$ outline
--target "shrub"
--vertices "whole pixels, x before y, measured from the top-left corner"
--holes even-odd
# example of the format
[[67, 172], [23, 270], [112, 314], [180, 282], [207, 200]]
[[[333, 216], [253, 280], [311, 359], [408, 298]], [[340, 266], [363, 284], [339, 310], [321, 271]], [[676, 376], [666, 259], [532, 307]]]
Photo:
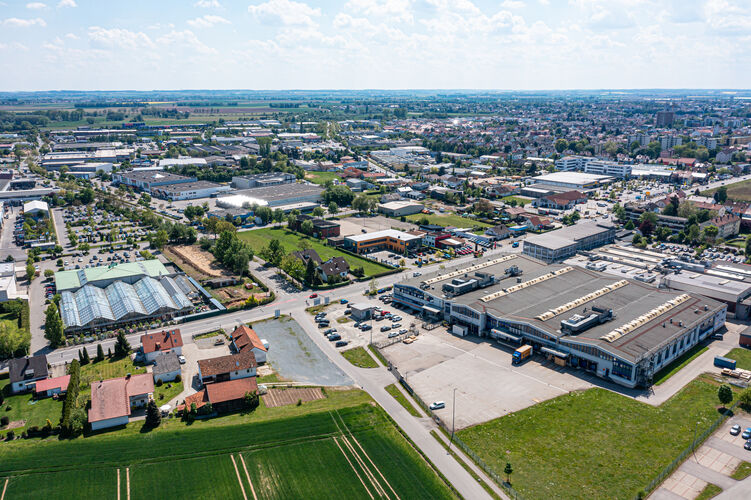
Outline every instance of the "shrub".
[[4, 417], [0, 417], [0, 425], [4, 426], [2, 427], [9, 425], [9, 417], [7, 416], [2, 416]]
[[7, 434], [6, 435], [7, 440], [12, 440], [15, 438], [15, 434], [13, 430], [9, 430]]
[[174, 378], [175, 382], [181, 382], [181, 375], [179, 374]]
[[10, 411], [12, 410], [12, 406], [11, 405], [7, 405], [9, 406], [6, 406], [6, 411]]
[[302, 404], [302, 400], [300, 399], [299, 398], [296, 404], [297, 406], [301, 406]]
[[157, 379], [156, 384], [157, 387], [161, 387], [163, 384], [163, 383], [162, 379]]

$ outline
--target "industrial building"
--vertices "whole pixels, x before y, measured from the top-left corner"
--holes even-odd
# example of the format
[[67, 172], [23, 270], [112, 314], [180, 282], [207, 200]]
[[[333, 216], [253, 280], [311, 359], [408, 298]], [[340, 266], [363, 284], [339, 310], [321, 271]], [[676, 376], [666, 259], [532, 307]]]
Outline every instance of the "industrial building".
[[227, 192], [231, 190], [230, 186], [218, 184], [213, 182], [200, 180], [192, 182], [183, 182], [175, 184], [170, 184], [152, 188], [151, 192], [154, 196], [171, 201], [197, 199], [210, 197], [223, 192]]
[[122, 325], [157, 319], [168, 319], [191, 312], [194, 305], [188, 296], [196, 292], [191, 282], [181, 275], [172, 276], [157, 259], [145, 261], [54, 273], [57, 291], [61, 294], [60, 312], [66, 334], [84, 330], [107, 329]]
[[241, 176], [233, 176], [232, 181], [232, 186], [236, 189], [247, 189], [260, 187], [264, 187], [294, 183], [296, 180], [296, 176], [292, 174], [283, 172], [271, 172], [267, 173]]
[[616, 234], [616, 227], [610, 223], [599, 221], [586, 221], [577, 224], [546, 233], [530, 236], [524, 240], [522, 250], [524, 254], [546, 262], [552, 262], [565, 259], [574, 255], [581, 250], [589, 250], [613, 242]]
[[390, 202], [384, 203], [378, 205], [378, 210], [387, 216], [396, 217], [406, 216], [419, 213], [423, 211], [425, 207], [420, 203], [405, 201], [394, 201]]
[[595, 189], [614, 180], [612, 176], [593, 174], [571, 171], [561, 171], [541, 175], [531, 178], [532, 184], [542, 184], [563, 187], [572, 190], [590, 190]]
[[343, 242], [344, 248], [357, 254], [369, 253], [384, 250], [389, 250], [395, 253], [402, 254], [412, 252], [418, 250], [422, 245], [422, 237], [408, 233], [391, 229], [362, 234], [345, 237]]
[[467, 267], [459, 266], [408, 279], [394, 286], [393, 303], [410, 309], [433, 321], [445, 321], [465, 328], [469, 334], [492, 338], [516, 346], [529, 343], [539, 353], [561, 364], [584, 370], [626, 387], [648, 386], [657, 371], [724, 326], [727, 309], [726, 304], [692, 293], [666, 291], [638, 282], [562, 264], [547, 265], [523, 255], [505, 255], [477, 262]]
[[296, 204], [309, 204], [315, 207], [321, 200], [322, 187], [316, 185], [294, 183], [296, 184], [287, 184], [241, 190], [225, 196], [220, 196], [217, 200], [216, 205], [221, 208], [242, 208], [254, 205], [279, 208]]
[[196, 182], [198, 178], [184, 176], [167, 172], [160, 170], [142, 170], [140, 171], [133, 171], [117, 172], [112, 175], [112, 181], [113, 185], [125, 185], [145, 192], [152, 193], [154, 188], [182, 183], [187, 183]]

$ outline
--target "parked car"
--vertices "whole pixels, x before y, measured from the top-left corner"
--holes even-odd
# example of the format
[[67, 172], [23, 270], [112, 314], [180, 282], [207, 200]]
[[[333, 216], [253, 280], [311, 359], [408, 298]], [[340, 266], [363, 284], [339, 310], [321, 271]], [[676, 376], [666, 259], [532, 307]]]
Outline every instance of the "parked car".
[[388, 334], [388, 338], [393, 338], [399, 336], [400, 333], [398, 332], [392, 332]]
[[741, 426], [738, 424], [736, 424], [731, 427], [730, 434], [734, 436], [738, 435], [741, 431]]
[[429, 409], [432, 410], [436, 410], [445, 408], [445, 402], [443, 401], [435, 401], [429, 405]]
[[750, 439], [751, 439], [751, 428], [746, 428], [743, 432], [741, 436], [742, 438], [747, 440]]
[[318, 293], [314, 293], [308, 296], [310, 297], [308, 298], [313, 299], [318, 297]]
[[751, 440], [747, 441], [746, 441], [745, 445], [744, 443], [744, 448], [747, 450], [751, 450]]
[[349, 341], [348, 341], [341, 340], [336, 342], [335, 347], [343, 347], [349, 344]]
[[366, 324], [361, 327], [361, 331], [368, 331], [372, 329], [372, 326], [368, 324]]
[[178, 358], [180, 364], [186, 364], [186, 360], [185, 356], [181, 355], [179, 355]]
[[328, 319], [320, 322], [318, 324], [319, 329], [320, 328], [326, 328], [330, 326]]
[[392, 324], [391, 327], [395, 329], [401, 327], [401, 324], [399, 323], [394, 323], [396, 324]]
[[391, 327], [387, 325], [386, 326], [382, 326], [380, 329], [381, 332], [385, 332], [391, 330]]
[[335, 333], [333, 334], [328, 335], [328, 340], [330, 341], [334, 341], [341, 340], [341, 335]]
[[346, 299], [341, 299], [340, 302], [342, 304], [347, 304], [349, 301]]

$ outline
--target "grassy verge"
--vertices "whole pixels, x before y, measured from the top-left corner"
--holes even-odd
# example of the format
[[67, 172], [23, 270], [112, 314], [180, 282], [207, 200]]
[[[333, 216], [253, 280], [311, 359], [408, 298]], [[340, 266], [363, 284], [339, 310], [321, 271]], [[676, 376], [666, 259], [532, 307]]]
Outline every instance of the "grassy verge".
[[326, 246], [318, 239], [307, 237], [283, 228], [262, 228], [258, 230], [239, 232], [238, 236], [252, 247], [256, 254], [260, 254], [261, 250], [273, 239], [278, 239], [284, 248], [286, 254], [301, 249], [300, 243], [304, 240], [310, 244], [310, 248], [316, 251], [324, 261], [334, 257], [343, 257], [349, 264], [351, 268], [363, 267], [366, 277], [382, 273], [391, 269], [376, 262], [342, 252], [333, 247]]
[[[713, 379], [702, 377], [687, 385], [683, 390], [659, 407], [654, 407], [603, 389], [596, 388], [564, 395], [485, 423], [458, 431], [458, 436], [499, 475], [507, 462], [512, 464], [515, 478], [514, 487], [524, 496], [530, 498], [615, 498], [632, 499], [691, 442], [695, 426], [706, 428], [720, 416], [716, 408], [717, 383]], [[551, 445], [550, 429], [555, 429], [555, 446]]]
[[364, 347], [355, 347], [341, 352], [342, 356], [355, 366], [363, 368], [374, 368], [379, 367], [377, 363], [367, 352]]
[[438, 431], [431, 429], [430, 433], [449, 454], [474, 478], [492, 498], [500, 500], [500, 498], [490, 486], [484, 481], [470, 468], [468, 464], [451, 449], [449, 447], [440, 436]]
[[215, 330], [199, 334], [193, 337], [195, 340], [216, 337], [214, 336], [221, 335], [225, 337], [228, 337], [225, 331], [221, 329], [217, 329]]
[[336, 319], [337, 323], [342, 324], [352, 321], [350, 317], [348, 316], [342, 316]]
[[702, 491], [698, 495], [695, 500], [708, 500], [720, 494], [723, 490], [719, 487], [709, 482]]
[[395, 384], [391, 384], [387, 386], [386, 385], [385, 390], [398, 402], [413, 416], [418, 418], [424, 416], [418, 412], [418, 411], [410, 402], [398, 388]]
[[370, 350], [376, 357], [384, 366], [388, 367], [389, 365], [387, 361], [377, 348], [371, 344], [368, 347]]
[[744, 461], [743, 460], [736, 468], [731, 475], [732, 478], [738, 480], [742, 480], [746, 478], [751, 475], [751, 463]]
[[682, 355], [656, 373], [653, 380], [654, 385], [660, 385], [666, 381], [688, 364], [703, 353], [708, 350], [707, 346], [696, 345], [687, 351]]
[[424, 219], [428, 220], [429, 224], [433, 224], [445, 226], [452, 226], [464, 228], [469, 227], [477, 227], [486, 228], [492, 226], [489, 224], [474, 220], [470, 218], [466, 218], [453, 214], [414, 214], [406, 217], [407, 220], [414, 223], [418, 223]]
[[734, 348], [724, 356], [737, 361], [736, 367], [742, 369], [751, 370], [751, 350], [743, 348]]

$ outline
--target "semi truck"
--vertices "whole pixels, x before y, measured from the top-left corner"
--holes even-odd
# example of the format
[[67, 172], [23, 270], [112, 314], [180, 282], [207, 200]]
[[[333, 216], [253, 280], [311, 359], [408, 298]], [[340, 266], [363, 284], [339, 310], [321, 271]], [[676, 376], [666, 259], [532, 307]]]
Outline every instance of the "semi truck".
[[526, 359], [530, 357], [533, 353], [533, 347], [530, 345], [524, 345], [517, 349], [513, 354], [512, 360], [512, 364], [517, 365], [524, 361]]
[[716, 356], [714, 359], [714, 366], [722, 368], [727, 368], [735, 371], [736, 365], [736, 360], [731, 359], [720, 356]]

